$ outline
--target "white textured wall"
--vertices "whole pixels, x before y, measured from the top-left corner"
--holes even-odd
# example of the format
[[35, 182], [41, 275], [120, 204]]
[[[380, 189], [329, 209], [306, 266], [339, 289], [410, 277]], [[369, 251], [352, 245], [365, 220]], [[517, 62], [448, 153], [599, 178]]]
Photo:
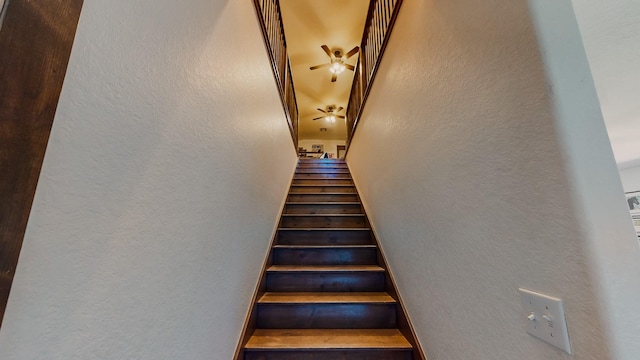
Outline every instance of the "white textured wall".
[[639, 167], [635, 167], [620, 169], [620, 176], [622, 181], [623, 187], [625, 192], [633, 192], [640, 191], [640, 165]]
[[[416, 329], [429, 360], [598, 359], [633, 360], [640, 352], [637, 307], [630, 306], [629, 299], [640, 298], [640, 256], [624, 206], [622, 193], [569, 0], [521, 0], [482, 2], [467, 0], [407, 0], [404, 4], [365, 111], [346, 158]], [[526, 334], [518, 286], [564, 298], [574, 357], [570, 356]], [[588, 195], [603, 218], [596, 218], [593, 211], [582, 211]], [[540, 46], [530, 8], [535, 10], [536, 22], [542, 25]], [[543, 59], [540, 54], [550, 52], [557, 54]], [[563, 131], [574, 126], [573, 135]], [[579, 175], [591, 177], [580, 182]], [[593, 252], [603, 250], [602, 258]]]
[[626, 166], [640, 166], [640, 102], [637, 97], [640, 92], [640, 0], [572, 0], [587, 55], [602, 108], [603, 114], [618, 164]]
[[250, 1], [198, 0], [186, 2], [178, 0], [85, 0], [71, 60], [41, 175], [9, 303], [0, 335], [0, 358], [4, 360], [59, 359], [136, 359], [227, 360], [232, 357], [291, 176], [296, 158], [253, 9]]

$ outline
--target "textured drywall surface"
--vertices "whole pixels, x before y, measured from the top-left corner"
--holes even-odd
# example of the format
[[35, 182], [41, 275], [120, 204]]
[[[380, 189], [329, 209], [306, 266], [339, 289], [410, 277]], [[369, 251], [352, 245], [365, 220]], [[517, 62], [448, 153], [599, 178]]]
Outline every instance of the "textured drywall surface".
[[629, 220], [628, 206], [624, 197], [620, 178], [606, 133], [606, 129], [598, 103], [596, 91], [580, 38], [580, 34], [571, 1], [531, 1], [531, 6], [541, 47], [550, 87], [554, 96], [553, 106], [556, 124], [571, 185], [572, 199], [583, 235], [584, 247], [588, 256], [590, 269], [596, 286], [596, 297], [599, 303], [613, 359], [637, 359], [640, 352], [640, 314], [637, 309], [640, 292], [640, 250], [635, 233]]
[[584, 43], [589, 62], [616, 158], [621, 167], [636, 166], [640, 163], [640, 103], [638, 96], [640, 92], [640, 1], [634, 0], [572, 0]]
[[620, 176], [622, 181], [623, 187], [625, 192], [633, 192], [640, 191], [640, 167], [633, 167], [620, 170]]
[[[545, 79], [547, 71], [539, 47], [527, 0], [481, 2], [457, 0], [405, 1], [369, 99], [346, 158], [419, 338], [430, 360], [484, 359], [633, 359], [614, 355], [609, 319], [604, 318], [609, 311], [602, 293], [598, 266], [575, 209], [573, 176], [567, 168], [568, 158], [558, 128], [553, 85]], [[527, 335], [518, 292], [519, 286], [564, 299], [574, 357]], [[637, 293], [638, 267], [627, 262], [631, 256], [640, 264], [640, 259], [630, 232], [628, 237], [599, 238], [630, 253], [622, 259], [630, 272], [619, 275]], [[587, 64], [583, 54], [577, 53], [566, 58], [581, 70]], [[617, 177], [610, 147], [604, 161], [608, 161]], [[569, 29], [576, 29], [575, 18], [567, 20]], [[600, 151], [601, 145], [603, 131], [594, 141]], [[626, 334], [626, 339], [639, 338], [637, 331]], [[567, 1], [540, 1], [538, 6]], [[622, 193], [618, 179], [612, 188]], [[610, 178], [603, 179], [603, 186], [610, 186]], [[628, 223], [623, 232], [632, 231]]]
[[232, 357], [296, 162], [296, 157], [251, 1], [196, 0], [187, 2], [176, 0], [85, 0], [74, 48], [45, 159], [9, 303], [0, 335], [0, 358], [4, 360], [58, 359], [63, 360], [143, 359], [227, 360]]

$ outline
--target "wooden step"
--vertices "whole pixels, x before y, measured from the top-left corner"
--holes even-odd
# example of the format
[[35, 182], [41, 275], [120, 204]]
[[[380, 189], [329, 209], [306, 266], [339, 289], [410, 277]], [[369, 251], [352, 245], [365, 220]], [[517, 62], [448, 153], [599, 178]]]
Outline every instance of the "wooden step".
[[412, 360], [412, 347], [399, 330], [395, 329], [257, 329], [253, 334], [246, 345], [245, 359], [250, 360], [262, 359], [267, 360], [338, 360], [342, 359], [357, 360]]
[[368, 303], [383, 304], [395, 304], [396, 300], [385, 292], [298, 292], [267, 292], [261, 296], [258, 302], [263, 304], [267, 303], [272, 304], [292, 304], [303, 303], [307, 304], [311, 303], [326, 304]]
[[304, 193], [356, 193], [355, 186], [352, 184], [292, 184], [289, 194]]
[[290, 193], [288, 196], [287, 201], [294, 203], [295, 202], [359, 202], [358, 196], [355, 192], [349, 193], [323, 192], [315, 193], [310, 192], [306, 193]]
[[336, 229], [301, 229], [289, 228], [287, 229], [280, 229], [277, 234], [277, 239], [276, 243], [282, 245], [358, 245], [371, 244], [371, 237], [370, 230], [366, 228]]
[[298, 167], [308, 166], [312, 167], [317, 166], [342, 166], [346, 167], [347, 163], [343, 161], [311, 161], [311, 159], [309, 159], [305, 161], [299, 161], [298, 163]]
[[293, 182], [292, 180], [292, 185], [349, 185], [353, 185], [353, 181], [349, 178], [331, 178], [327, 179], [319, 178], [300, 178], [294, 177]]
[[328, 159], [308, 158], [301, 158], [297, 160], [299, 164], [306, 163], [331, 163], [344, 164], [346, 160], [342, 159]]
[[363, 212], [360, 202], [355, 201], [353, 202], [286, 202], [284, 212], [286, 214], [362, 214]]
[[321, 163], [303, 162], [305, 163], [300, 163], [297, 165], [297, 169], [312, 168], [333, 168], [348, 169], [348, 167], [346, 163]]
[[258, 303], [256, 323], [257, 328], [286, 329], [387, 329], [396, 327], [396, 305], [387, 303], [364, 303], [288, 303], [284, 304], [264, 303]]
[[296, 168], [296, 173], [314, 173], [318, 172], [323, 173], [327, 172], [342, 173], [350, 173], [350, 169], [344, 164], [320, 164], [318, 165], [309, 164], [305, 165], [298, 165]]
[[327, 179], [347, 179], [351, 180], [351, 176], [350, 173], [327, 173], [329, 172], [321, 173], [302, 173], [296, 172], [293, 179], [312, 179], [316, 180]]
[[341, 292], [345, 291], [366, 292], [384, 292], [385, 269], [375, 265], [317, 265], [313, 266], [307, 265], [273, 265], [267, 268], [266, 291], [271, 292]]
[[354, 245], [332, 246], [310, 246], [288, 245], [276, 245], [273, 249], [273, 264], [280, 265], [368, 265], [377, 263], [377, 247], [374, 245]]
[[283, 228], [362, 228], [366, 227], [366, 218], [364, 214], [283, 214], [281, 218], [280, 227]]
[[274, 350], [279, 349], [323, 349], [327, 350], [378, 349], [388, 349], [405, 350], [412, 349], [411, 345], [398, 329], [303, 329], [272, 330], [268, 329], [256, 329], [246, 346], [247, 350], [268, 349]]
[[306, 166], [308, 167], [298, 167], [295, 172], [297, 174], [316, 174], [320, 173], [343, 174], [350, 174], [349, 168], [345, 167], [330, 167], [326, 166], [322, 167], [312, 167]]
[[314, 265], [308, 266], [286, 265], [273, 265], [267, 268], [267, 272], [290, 272], [303, 273], [326, 272], [330, 273], [351, 272], [373, 272], [377, 273], [386, 271], [382, 267], [375, 265]]

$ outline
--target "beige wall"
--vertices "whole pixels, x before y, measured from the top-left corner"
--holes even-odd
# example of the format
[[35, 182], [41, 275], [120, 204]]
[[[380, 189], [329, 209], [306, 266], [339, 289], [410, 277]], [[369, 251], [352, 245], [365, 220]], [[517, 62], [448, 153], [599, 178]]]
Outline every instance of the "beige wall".
[[[640, 295], [640, 254], [624, 204], [621, 188], [570, 1], [519, 0], [486, 2], [467, 0], [409, 1], [405, 2], [347, 158], [348, 163], [386, 255], [413, 324], [430, 360], [489, 359], [635, 359], [640, 352], [637, 301]], [[523, 287], [564, 299], [574, 358], [528, 335], [517, 288]]]
[[9, 303], [0, 334], [0, 360], [81, 360], [134, 359], [227, 360], [232, 357], [296, 162], [296, 157], [251, 1], [196, 0], [187, 2], [176, 0], [85, 0], [75, 43], [36, 194]]

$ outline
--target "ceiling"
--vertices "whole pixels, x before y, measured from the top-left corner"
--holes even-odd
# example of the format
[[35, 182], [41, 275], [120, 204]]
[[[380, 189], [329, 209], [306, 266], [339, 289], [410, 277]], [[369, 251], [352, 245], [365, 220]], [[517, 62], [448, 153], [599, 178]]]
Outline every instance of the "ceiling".
[[[325, 109], [327, 105], [343, 106], [346, 110], [353, 78], [354, 72], [347, 70], [340, 74], [336, 82], [330, 83], [332, 73], [326, 68], [311, 71], [309, 67], [330, 62], [329, 58], [320, 46], [324, 44], [331, 49], [339, 48], [346, 52], [360, 44], [370, 0], [280, 0], [284, 28], [299, 113], [299, 139], [346, 140], [346, 128], [344, 120], [338, 119], [333, 125], [322, 119], [315, 121], [311, 119], [324, 115], [317, 108]], [[357, 54], [346, 61], [354, 66], [357, 62]], [[321, 132], [319, 128], [327, 128], [327, 132]], [[346, 115], [344, 109], [339, 115]]]

